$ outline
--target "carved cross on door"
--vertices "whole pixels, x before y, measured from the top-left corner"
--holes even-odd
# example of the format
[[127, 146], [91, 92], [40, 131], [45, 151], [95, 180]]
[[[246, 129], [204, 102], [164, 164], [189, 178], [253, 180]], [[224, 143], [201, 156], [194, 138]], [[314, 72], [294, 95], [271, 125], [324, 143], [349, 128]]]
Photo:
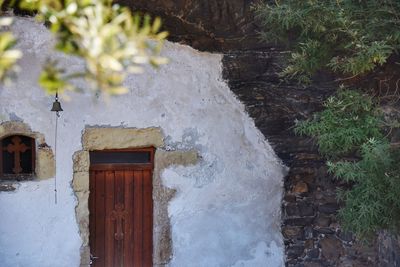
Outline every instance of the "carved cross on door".
[[27, 146], [23, 143], [21, 143], [21, 138], [17, 136], [16, 136], [11, 139], [12, 143], [7, 146], [7, 151], [10, 153], [14, 153], [14, 165], [13, 172], [16, 174], [18, 174], [22, 172], [21, 161], [21, 153], [27, 152], [25, 151], [31, 148]]
[[124, 231], [122, 226], [122, 222], [129, 213], [125, 210], [125, 208], [123, 204], [117, 204], [115, 207], [115, 211], [114, 209], [111, 213], [110, 219], [114, 221], [115, 220], [117, 225], [116, 229], [117, 231], [114, 235], [115, 240], [123, 240], [124, 238]]

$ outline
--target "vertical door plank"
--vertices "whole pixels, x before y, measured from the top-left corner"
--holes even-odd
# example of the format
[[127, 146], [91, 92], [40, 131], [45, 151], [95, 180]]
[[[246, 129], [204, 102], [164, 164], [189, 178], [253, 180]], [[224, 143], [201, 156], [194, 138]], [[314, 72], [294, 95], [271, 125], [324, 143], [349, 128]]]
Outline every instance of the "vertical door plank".
[[144, 170], [143, 173], [143, 216], [142, 214], [143, 222], [143, 234], [144, 232], [143, 241], [143, 262], [144, 260], [143, 267], [152, 267], [152, 258], [153, 242], [152, 238], [153, 234], [153, 210], [152, 187], [152, 176], [150, 170]]
[[142, 224], [143, 214], [142, 210], [143, 206], [143, 176], [142, 171], [134, 171], [134, 207], [133, 211], [134, 215], [134, 222], [133, 226], [134, 234], [134, 266], [143, 266], [143, 234], [142, 236], [143, 230], [143, 222]]
[[134, 181], [134, 175], [133, 171], [124, 171], [125, 183], [125, 207], [127, 214], [124, 223], [124, 262], [125, 263], [124, 267], [133, 267], [133, 253], [134, 249], [133, 234], [133, 213]]
[[95, 241], [95, 248], [92, 253], [94, 257], [95, 256], [99, 258], [94, 261], [96, 267], [106, 267], [105, 260], [105, 209], [105, 173], [102, 171], [96, 171], [93, 176], [93, 180], [95, 180], [94, 184], [95, 184], [94, 192], [89, 194], [94, 194], [95, 201], [96, 205], [93, 210], [96, 218], [95, 221], [96, 224], [94, 237]]
[[119, 267], [125, 266], [123, 260], [123, 239], [126, 237], [123, 235], [124, 231], [123, 215], [126, 210], [125, 201], [125, 196], [124, 198], [125, 193], [124, 188], [125, 185], [124, 180], [124, 171], [115, 171], [115, 196], [114, 194], [115, 209], [118, 214], [114, 218], [115, 228], [114, 237], [115, 241], [114, 250], [114, 266]]
[[114, 267], [114, 246], [115, 220], [112, 220], [111, 215], [115, 207], [114, 204], [114, 196], [115, 192], [114, 179], [114, 171], [106, 171], [106, 175], [105, 180], [106, 180], [105, 187], [106, 204], [105, 233], [105, 258], [106, 262], [105, 267]]

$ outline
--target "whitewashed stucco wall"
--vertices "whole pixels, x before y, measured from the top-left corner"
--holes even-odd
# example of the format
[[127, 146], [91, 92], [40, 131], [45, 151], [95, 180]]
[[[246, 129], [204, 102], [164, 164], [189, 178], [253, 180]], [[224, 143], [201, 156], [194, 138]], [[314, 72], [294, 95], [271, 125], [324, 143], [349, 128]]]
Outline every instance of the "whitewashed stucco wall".
[[[76, 200], [70, 184], [72, 177], [72, 154], [81, 149], [81, 136], [85, 126], [117, 126], [143, 128], [150, 127], [161, 127], [166, 137], [167, 149], [197, 149], [202, 159], [197, 165], [190, 167], [171, 167], [163, 172], [162, 179], [165, 186], [177, 189], [177, 194], [168, 207], [172, 225], [173, 257], [169, 266], [283, 266], [283, 243], [280, 231], [280, 209], [284, 169], [268, 144], [244, 110], [244, 106], [237, 100], [221, 77], [221, 55], [198, 52], [189, 47], [167, 42], [164, 53], [171, 60], [170, 64], [158, 70], [149, 70], [143, 75], [129, 77], [127, 84], [131, 91], [126, 95], [109, 99], [106, 103], [101, 99], [96, 100], [91, 94], [72, 94], [69, 102], [62, 100], [64, 111], [60, 119], [57, 163], [58, 179], [58, 204], [54, 205], [53, 186], [54, 180], [22, 182], [16, 192], [0, 192], [0, 266], [64, 267], [78, 266], [81, 242], [75, 217]], [[19, 18], [12, 28], [19, 40], [19, 46], [25, 53], [20, 63], [21, 69], [18, 78], [12, 86], [0, 88], [0, 121], [21, 120], [31, 126], [32, 130], [43, 133], [49, 146], [54, 147], [54, 115], [49, 111], [53, 98], [46, 95], [36, 84], [41, 65], [48, 56], [59, 58], [64, 65], [70, 68], [78, 68], [82, 65], [77, 60], [50, 53], [52, 45], [50, 35], [44, 26], [36, 24], [32, 20]]]

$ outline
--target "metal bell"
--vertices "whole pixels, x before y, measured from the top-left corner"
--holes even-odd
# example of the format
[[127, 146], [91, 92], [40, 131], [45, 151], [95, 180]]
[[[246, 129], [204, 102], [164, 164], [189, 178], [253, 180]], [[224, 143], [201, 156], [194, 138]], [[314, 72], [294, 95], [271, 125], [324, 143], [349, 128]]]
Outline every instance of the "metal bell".
[[51, 111], [59, 112], [64, 110], [62, 108], [61, 105], [61, 104], [57, 99], [54, 103], [53, 101], [53, 105]]
[[51, 111], [58, 112], [63, 111], [62, 106], [61, 108], [61, 104], [58, 100], [58, 94], [56, 94], [55, 101], [54, 100], [53, 105]]

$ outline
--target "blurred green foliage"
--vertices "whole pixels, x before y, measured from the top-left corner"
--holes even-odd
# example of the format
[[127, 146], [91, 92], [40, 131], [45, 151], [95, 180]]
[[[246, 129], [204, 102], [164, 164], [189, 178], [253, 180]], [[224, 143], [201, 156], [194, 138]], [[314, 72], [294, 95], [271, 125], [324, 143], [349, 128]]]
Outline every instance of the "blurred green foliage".
[[[11, 73], [16, 70], [16, 62], [21, 58], [22, 54], [21, 52], [14, 48], [16, 41], [11, 32], [7, 31], [7, 28], [11, 25], [12, 21], [11, 17], [2, 16], [0, 19], [0, 82], [4, 82], [6, 79], [10, 77]], [[4, 0], [0, 0], [0, 7], [3, 6]]]
[[[160, 56], [162, 45], [168, 34], [164, 31], [160, 31], [161, 21], [158, 17], [153, 20], [147, 15], [133, 14], [127, 7], [122, 7], [107, 0], [21, 0], [20, 7], [37, 13], [36, 17], [39, 21], [47, 23], [56, 40], [55, 49], [64, 53], [82, 58], [85, 63], [84, 71], [77, 73], [72, 73], [67, 69], [63, 69], [54, 61], [50, 59], [44, 67], [39, 79], [39, 84], [49, 93], [61, 92], [65, 90], [79, 90], [72, 81], [83, 78], [87, 81], [94, 92], [103, 92], [111, 95], [127, 93], [128, 89], [123, 84], [128, 73], [143, 73], [145, 64], [155, 67], [167, 63], [167, 59]], [[11, 68], [1, 63], [0, 67], [6, 70]], [[11, 48], [14, 43], [9, 41], [7, 46]]]

